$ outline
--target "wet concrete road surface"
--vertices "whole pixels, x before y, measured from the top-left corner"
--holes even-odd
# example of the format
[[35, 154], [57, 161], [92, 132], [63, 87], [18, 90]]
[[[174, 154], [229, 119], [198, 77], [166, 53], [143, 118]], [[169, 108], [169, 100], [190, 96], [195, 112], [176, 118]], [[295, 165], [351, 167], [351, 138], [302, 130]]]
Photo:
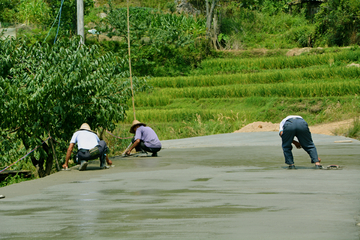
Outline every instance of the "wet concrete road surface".
[[235, 133], [176, 140], [163, 141], [164, 149], [159, 152], [159, 157], [142, 157], [112, 158], [115, 167], [105, 170], [100, 170], [98, 160], [90, 163], [87, 171], [79, 172], [74, 168], [70, 171], [63, 171], [44, 178], [12, 185], [0, 189], [0, 194], [7, 196], [0, 200], [0, 239], [172, 239], [255, 239], [295, 239], [358, 240], [360, 231], [360, 163], [360, 142], [355, 140], [345, 143], [346, 138], [314, 134], [313, 138], [324, 166], [335, 164], [344, 166], [343, 170], [315, 170], [308, 156], [302, 149], [293, 149], [297, 170], [289, 170], [285, 168], [280, 139], [275, 131], [261, 133]]

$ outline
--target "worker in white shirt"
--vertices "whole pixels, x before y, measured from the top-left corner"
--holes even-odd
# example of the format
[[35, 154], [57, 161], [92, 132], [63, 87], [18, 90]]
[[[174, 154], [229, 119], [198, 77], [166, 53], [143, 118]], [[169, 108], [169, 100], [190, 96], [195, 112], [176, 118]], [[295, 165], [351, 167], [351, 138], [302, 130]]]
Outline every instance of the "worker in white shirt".
[[[317, 150], [313, 142], [311, 134], [306, 121], [300, 116], [290, 115], [283, 119], [280, 124], [279, 130], [279, 134], [282, 139], [282, 147], [285, 159], [285, 163], [289, 165], [289, 169], [295, 169], [294, 161], [292, 151], [292, 143], [298, 148], [303, 148], [309, 155], [311, 159], [311, 163], [315, 163], [315, 168], [320, 169], [322, 168], [320, 161], [321, 161], [317, 154]], [[299, 141], [295, 141], [294, 139], [295, 135]]]

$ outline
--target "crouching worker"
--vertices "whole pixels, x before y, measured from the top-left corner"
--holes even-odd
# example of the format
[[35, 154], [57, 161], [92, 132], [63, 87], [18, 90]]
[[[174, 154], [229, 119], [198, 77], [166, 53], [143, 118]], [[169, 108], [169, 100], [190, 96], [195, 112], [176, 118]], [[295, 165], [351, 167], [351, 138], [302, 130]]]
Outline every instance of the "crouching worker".
[[63, 165], [63, 169], [67, 169], [69, 160], [73, 149], [77, 142], [78, 147], [78, 151], [76, 155], [76, 162], [80, 164], [79, 171], [85, 171], [88, 164], [88, 160], [92, 160], [100, 158], [100, 168], [103, 169], [109, 168], [106, 164], [112, 165], [112, 161], [108, 157], [106, 154], [108, 148], [105, 141], [99, 139], [99, 137], [92, 131], [90, 127], [87, 123], [83, 123], [78, 131], [75, 132], [71, 138], [69, 146], [67, 150], [65, 162]]
[[[282, 147], [285, 159], [285, 163], [289, 165], [289, 169], [295, 169], [294, 161], [292, 151], [292, 143], [297, 147], [295, 148], [303, 148], [309, 155], [311, 159], [311, 163], [315, 163], [315, 168], [321, 169], [322, 167], [320, 163], [321, 160], [318, 156], [317, 150], [313, 141], [307, 122], [300, 116], [296, 116], [290, 115], [283, 119], [280, 124], [279, 129], [279, 134], [282, 139]], [[295, 135], [300, 142], [295, 141], [294, 139]]]
[[151, 152], [153, 157], [157, 157], [157, 152], [161, 150], [161, 143], [157, 135], [153, 129], [140, 122], [136, 120], [134, 120], [130, 129], [130, 133], [131, 133], [135, 134], [134, 138], [133, 138], [131, 147], [127, 150], [126, 154], [130, 156], [131, 150], [135, 148], [137, 152]]

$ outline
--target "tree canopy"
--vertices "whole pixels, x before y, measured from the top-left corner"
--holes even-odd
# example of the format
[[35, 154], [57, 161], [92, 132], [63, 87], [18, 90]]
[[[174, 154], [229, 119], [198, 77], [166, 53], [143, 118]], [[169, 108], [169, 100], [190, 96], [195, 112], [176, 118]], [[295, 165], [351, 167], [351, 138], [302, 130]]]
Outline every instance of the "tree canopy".
[[[155, 9], [131, 7], [129, 10], [130, 14], [130, 33], [132, 61], [132, 66], [136, 75], [146, 75], [159, 76], [180, 75], [189, 70], [191, 66], [199, 62], [205, 56], [203, 44], [205, 43], [204, 38], [206, 30], [205, 25], [205, 19], [201, 17], [196, 18], [192, 16], [179, 15], [164, 13]], [[110, 5], [108, 16], [96, 29], [110, 37], [116, 36], [120, 37], [120, 45], [117, 49], [120, 56], [127, 55], [128, 48], [127, 41], [127, 8], [120, 8]]]
[[[83, 122], [87, 122], [94, 129], [101, 128], [113, 130], [116, 123], [125, 119], [125, 111], [128, 107], [127, 102], [131, 96], [131, 91], [127, 72], [120, 68], [115, 56], [111, 53], [100, 54], [96, 45], [88, 47], [79, 45], [78, 37], [70, 39], [62, 39], [53, 46], [39, 43], [32, 45], [27, 45], [26, 41], [21, 39], [15, 40], [6, 39], [0, 41], [0, 85], [1, 103], [0, 116], [1, 120], [0, 125], [1, 132], [0, 153], [2, 162], [7, 162], [10, 154], [19, 149], [22, 144], [26, 150], [32, 149], [37, 146], [49, 135], [59, 143], [59, 147], [64, 150], [72, 134]], [[43, 164], [46, 159], [52, 162], [52, 153], [47, 143], [43, 143], [37, 154], [32, 155], [33, 164], [38, 166], [40, 177], [49, 174], [51, 169], [51, 163], [43, 170]], [[145, 80], [134, 78], [134, 91], [143, 91], [147, 87]]]
[[316, 15], [316, 30], [317, 38], [319, 43], [327, 44], [331, 46], [335, 45], [340, 46], [344, 46], [352, 44], [360, 43], [360, 32], [358, 32], [360, 28], [360, 0], [330, 0], [322, 5], [319, 12]]

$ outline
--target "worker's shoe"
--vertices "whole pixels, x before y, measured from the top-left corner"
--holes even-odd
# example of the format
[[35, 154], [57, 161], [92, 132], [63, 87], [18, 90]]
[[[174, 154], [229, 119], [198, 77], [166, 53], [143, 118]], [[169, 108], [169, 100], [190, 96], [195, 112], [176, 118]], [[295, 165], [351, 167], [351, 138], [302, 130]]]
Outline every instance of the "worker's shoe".
[[142, 150], [142, 151], [137, 152], [132, 156], [139, 157], [147, 157], [148, 155], [148, 153], [147, 152]]
[[83, 171], [86, 170], [88, 163], [87, 161], [83, 160], [82, 159], [79, 169], [79, 171]]
[[157, 155], [158, 157], [157, 152], [154, 153], [153, 152], [151, 156], [153, 157], [157, 157]]
[[289, 164], [288, 169], [296, 169], [295, 165], [290, 165]]
[[323, 169], [322, 165], [315, 165], [315, 169]]
[[109, 169], [110, 167], [106, 165], [102, 165], [104, 166], [100, 166], [100, 169]]

